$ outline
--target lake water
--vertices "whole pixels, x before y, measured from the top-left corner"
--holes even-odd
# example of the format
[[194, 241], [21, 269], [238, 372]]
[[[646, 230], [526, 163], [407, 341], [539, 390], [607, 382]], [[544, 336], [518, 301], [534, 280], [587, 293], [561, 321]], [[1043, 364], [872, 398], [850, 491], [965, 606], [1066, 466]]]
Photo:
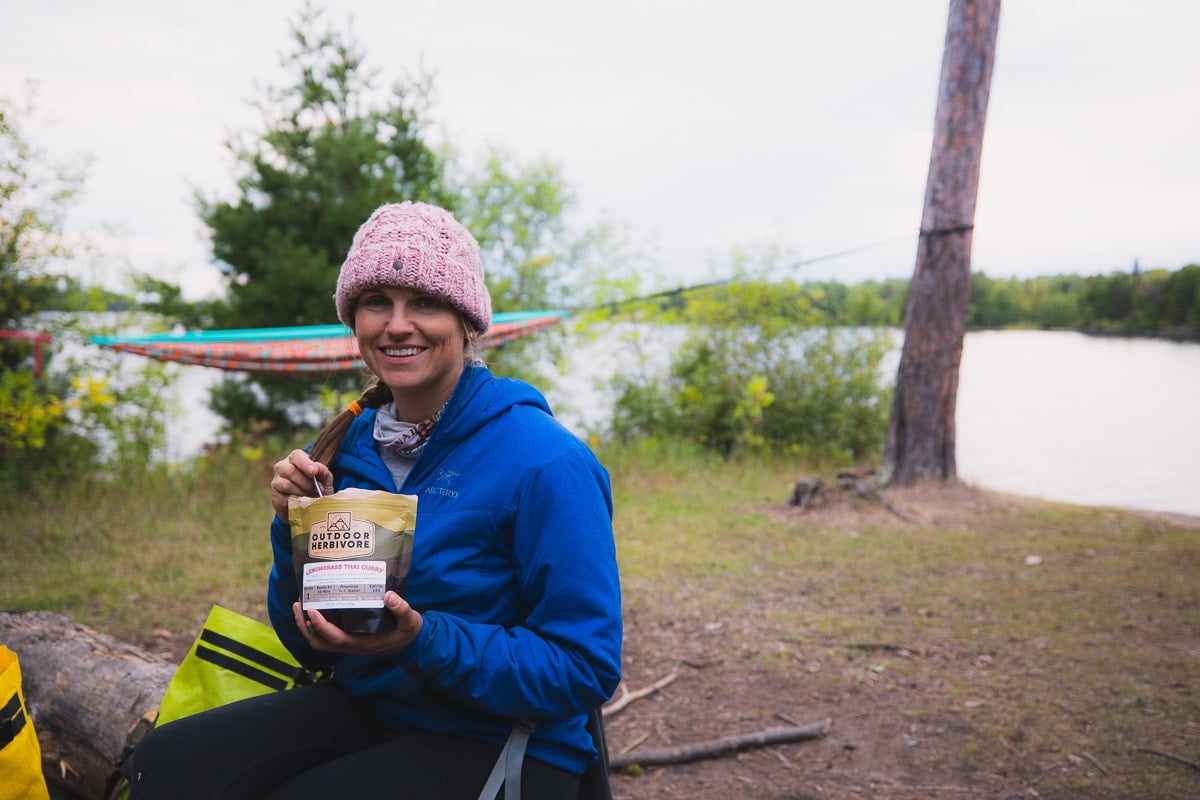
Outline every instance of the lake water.
[[[1195, 470], [1200, 446], [1200, 344], [1153, 340], [1092, 337], [1072, 332], [1000, 331], [968, 333], [964, 345], [957, 410], [957, 464], [961, 480], [1002, 492], [1074, 503], [1200, 515], [1200, 481]], [[645, 357], [650, 370], [663, 363], [663, 347], [638, 348], [625, 337], [612, 336], [577, 346], [568, 373], [555, 376], [548, 397], [563, 422], [580, 434], [603, 427], [612, 401], [609, 379], [618, 372], [637, 368]], [[178, 389], [185, 416], [168, 424], [171, 457], [186, 458], [211, 441], [219, 421], [206, 409], [207, 387], [222, 375], [219, 371], [198, 367], [181, 367]]]
[[964, 343], [957, 411], [958, 476], [968, 482], [1006, 492], [1083, 504], [1200, 514], [1200, 478], [1195, 470], [1200, 452], [1200, 344], [1152, 340], [1091, 337], [1072, 332], [1000, 331], [969, 333]]

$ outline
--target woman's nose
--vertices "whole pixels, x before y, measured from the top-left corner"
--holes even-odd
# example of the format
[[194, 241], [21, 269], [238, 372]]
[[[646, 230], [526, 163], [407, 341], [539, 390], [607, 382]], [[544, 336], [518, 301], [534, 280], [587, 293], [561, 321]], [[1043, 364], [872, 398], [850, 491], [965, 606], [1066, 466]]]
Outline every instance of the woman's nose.
[[413, 328], [411, 320], [409, 316], [398, 303], [390, 315], [387, 324], [387, 331], [394, 334], [410, 332]]

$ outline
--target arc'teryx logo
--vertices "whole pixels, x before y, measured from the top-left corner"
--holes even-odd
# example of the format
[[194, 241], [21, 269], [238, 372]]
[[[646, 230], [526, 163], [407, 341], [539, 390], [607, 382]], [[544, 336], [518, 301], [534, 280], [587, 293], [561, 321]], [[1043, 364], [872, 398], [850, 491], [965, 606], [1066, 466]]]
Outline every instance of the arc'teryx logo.
[[425, 490], [425, 494], [437, 494], [449, 497], [459, 497], [459, 492], [448, 487], [460, 474], [459, 472], [438, 468], [437, 481], [447, 486], [428, 486]]

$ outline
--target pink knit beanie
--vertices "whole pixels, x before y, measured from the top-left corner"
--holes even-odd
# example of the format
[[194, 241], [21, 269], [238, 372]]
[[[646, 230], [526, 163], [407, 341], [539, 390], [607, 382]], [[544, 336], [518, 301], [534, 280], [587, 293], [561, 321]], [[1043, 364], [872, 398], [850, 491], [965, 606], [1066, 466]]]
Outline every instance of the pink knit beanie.
[[365, 289], [380, 286], [412, 288], [441, 298], [462, 312], [480, 334], [485, 333], [490, 325], [492, 310], [476, 240], [449, 212], [430, 204], [406, 202], [379, 207], [357, 231], [340, 271], [334, 296], [339, 320], [353, 328], [355, 300]]

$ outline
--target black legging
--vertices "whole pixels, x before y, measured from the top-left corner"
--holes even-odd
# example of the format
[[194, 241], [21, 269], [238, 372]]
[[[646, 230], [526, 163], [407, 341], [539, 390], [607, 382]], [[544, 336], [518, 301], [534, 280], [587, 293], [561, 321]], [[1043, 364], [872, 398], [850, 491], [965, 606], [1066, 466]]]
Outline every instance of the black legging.
[[[150, 731], [138, 745], [125, 768], [131, 783], [129, 800], [248, 800], [255, 798], [296, 800], [341, 798], [403, 800], [476, 800], [499, 754], [500, 746], [461, 737], [414, 731], [399, 734], [383, 730], [345, 692], [332, 683], [326, 682], [234, 703], [175, 721]], [[574, 800], [580, 776], [527, 757], [523, 769], [521, 795], [528, 800]]]

